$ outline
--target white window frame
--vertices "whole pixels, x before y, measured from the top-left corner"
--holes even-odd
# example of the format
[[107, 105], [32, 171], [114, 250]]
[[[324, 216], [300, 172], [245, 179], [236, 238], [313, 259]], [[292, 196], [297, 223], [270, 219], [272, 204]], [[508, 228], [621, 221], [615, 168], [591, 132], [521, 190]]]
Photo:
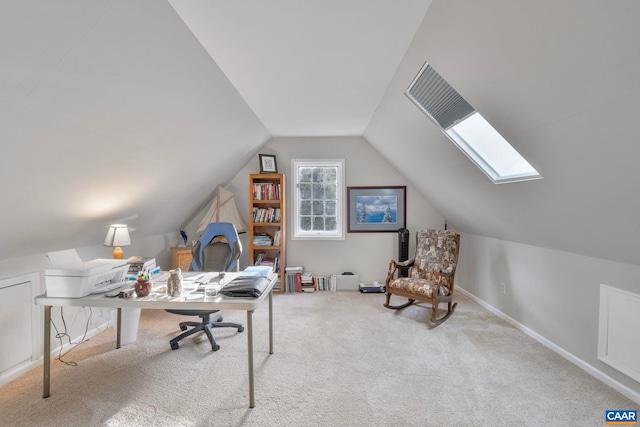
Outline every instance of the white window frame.
[[406, 96], [439, 127], [442, 132], [477, 166], [496, 184], [538, 179], [543, 178], [534, 167], [516, 151], [514, 147], [500, 135], [498, 131], [477, 111], [426, 62], [405, 92]]
[[[291, 212], [292, 216], [291, 227], [291, 240], [345, 240], [345, 159], [291, 159], [291, 173], [292, 177], [291, 194], [292, 205]], [[333, 166], [337, 167], [337, 202], [336, 211], [337, 215], [336, 222], [336, 232], [306, 231], [301, 230], [299, 226], [299, 202], [298, 179], [299, 175], [298, 170], [301, 167], [326, 167]]]

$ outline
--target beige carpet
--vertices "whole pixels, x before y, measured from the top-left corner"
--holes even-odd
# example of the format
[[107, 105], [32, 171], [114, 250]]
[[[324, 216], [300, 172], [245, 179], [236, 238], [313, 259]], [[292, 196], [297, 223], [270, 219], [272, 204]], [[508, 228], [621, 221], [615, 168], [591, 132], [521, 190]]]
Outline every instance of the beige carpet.
[[[42, 368], [38, 368], [0, 388], [0, 426], [414, 426], [603, 426], [605, 409], [638, 409], [637, 405], [458, 293], [459, 307], [451, 319], [433, 330], [425, 326], [430, 310], [423, 306], [414, 306], [398, 312], [382, 308], [384, 295], [353, 292], [319, 292], [312, 294], [287, 294], [274, 296], [275, 330], [275, 354], [268, 355], [267, 304], [254, 313], [256, 384], [256, 408], [248, 409], [247, 334], [226, 330], [216, 330], [221, 350], [212, 352], [204, 334], [185, 340], [178, 351], [170, 350], [168, 340], [178, 333], [177, 322], [182, 318], [159, 310], [143, 310], [137, 342], [116, 349], [111, 328], [71, 351], [66, 359], [79, 363], [76, 367], [53, 363], [50, 398], [42, 399]], [[247, 323], [244, 313], [225, 312], [225, 319]]]

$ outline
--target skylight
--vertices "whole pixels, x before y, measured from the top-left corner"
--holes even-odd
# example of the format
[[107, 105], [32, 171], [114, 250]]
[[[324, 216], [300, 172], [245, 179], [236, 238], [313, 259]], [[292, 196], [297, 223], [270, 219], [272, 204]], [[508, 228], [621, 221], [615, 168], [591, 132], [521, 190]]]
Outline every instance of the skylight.
[[540, 174], [463, 98], [429, 65], [425, 64], [405, 93], [421, 110], [437, 124], [440, 128], [462, 151], [496, 183], [503, 183], [543, 178]]

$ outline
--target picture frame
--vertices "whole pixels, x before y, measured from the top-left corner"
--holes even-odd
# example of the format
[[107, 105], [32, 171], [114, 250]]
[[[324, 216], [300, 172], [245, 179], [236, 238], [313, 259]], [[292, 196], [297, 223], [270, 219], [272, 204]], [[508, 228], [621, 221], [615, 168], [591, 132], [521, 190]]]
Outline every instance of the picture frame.
[[263, 154], [259, 154], [260, 166], [260, 173], [277, 173], [277, 164], [275, 155]]
[[351, 233], [362, 232], [396, 232], [401, 228], [405, 228], [406, 222], [406, 186], [376, 186], [372, 187], [347, 187], [347, 207], [348, 227], [347, 232]]

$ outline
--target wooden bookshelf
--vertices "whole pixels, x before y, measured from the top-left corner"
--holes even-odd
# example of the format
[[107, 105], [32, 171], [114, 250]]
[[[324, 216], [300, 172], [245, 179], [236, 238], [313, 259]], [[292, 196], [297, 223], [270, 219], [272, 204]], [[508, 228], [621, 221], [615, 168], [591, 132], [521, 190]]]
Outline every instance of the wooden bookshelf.
[[249, 239], [250, 259], [253, 266], [261, 257], [263, 262], [274, 263], [274, 270], [279, 275], [280, 287], [280, 293], [284, 292], [285, 284], [286, 248], [286, 197], [285, 178], [283, 174], [250, 174], [249, 204], [250, 210]]

